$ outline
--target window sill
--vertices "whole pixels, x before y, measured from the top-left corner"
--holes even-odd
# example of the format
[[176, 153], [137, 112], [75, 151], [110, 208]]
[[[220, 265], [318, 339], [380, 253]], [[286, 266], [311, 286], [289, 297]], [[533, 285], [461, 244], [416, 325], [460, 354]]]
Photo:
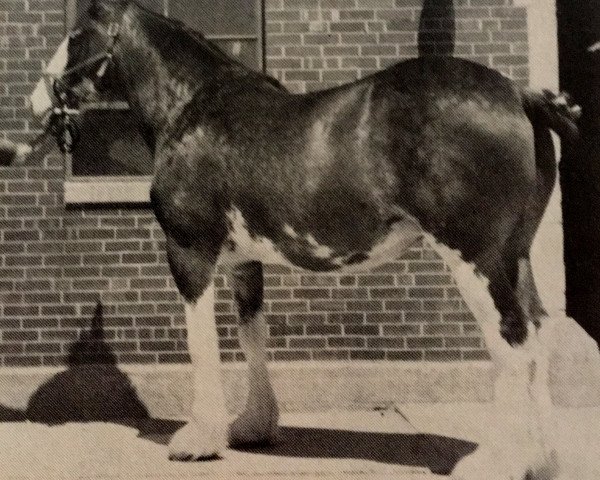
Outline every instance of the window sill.
[[149, 192], [151, 182], [148, 180], [93, 180], [81, 181], [72, 179], [65, 182], [64, 187], [64, 201], [66, 205], [86, 204], [103, 205], [128, 204], [149, 204], [150, 200]]

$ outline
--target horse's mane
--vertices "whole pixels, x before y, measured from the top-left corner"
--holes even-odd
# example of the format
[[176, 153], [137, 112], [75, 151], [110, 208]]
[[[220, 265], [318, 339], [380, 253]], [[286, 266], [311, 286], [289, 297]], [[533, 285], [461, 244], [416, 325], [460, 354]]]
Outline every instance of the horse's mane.
[[263, 73], [249, 68], [239, 61], [229, 56], [219, 47], [214, 43], [208, 39], [200, 32], [191, 28], [183, 22], [179, 20], [167, 17], [150, 10], [134, 1], [130, 1], [126, 4], [132, 4], [137, 9], [154, 20], [163, 24], [172, 31], [176, 32], [184, 36], [193, 43], [208, 51], [218, 59], [228, 64], [239, 73], [243, 72], [245, 76], [259, 77], [273, 86], [281, 90], [286, 90], [284, 86], [276, 79]]

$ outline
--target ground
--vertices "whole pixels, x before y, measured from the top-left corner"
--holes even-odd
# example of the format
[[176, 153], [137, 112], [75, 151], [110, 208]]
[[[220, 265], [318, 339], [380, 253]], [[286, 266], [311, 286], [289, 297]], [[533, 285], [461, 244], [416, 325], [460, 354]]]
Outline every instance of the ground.
[[[206, 462], [182, 463], [168, 461], [166, 445], [172, 433], [182, 422], [151, 419], [135, 427], [104, 423], [73, 423], [50, 427], [41, 424], [17, 422], [0, 424], [0, 462], [3, 480], [97, 478], [108, 479], [233, 478], [384, 479], [430, 480], [445, 478], [432, 472], [445, 473], [462, 456], [472, 451], [486, 432], [487, 419], [492, 413], [490, 404], [402, 404], [381, 412], [341, 411], [283, 414], [280, 442], [275, 446], [250, 449], [228, 449], [221, 459]], [[600, 476], [600, 459], [598, 453], [600, 442], [600, 407], [558, 409], [558, 428], [563, 469], [561, 480], [597, 480]]]

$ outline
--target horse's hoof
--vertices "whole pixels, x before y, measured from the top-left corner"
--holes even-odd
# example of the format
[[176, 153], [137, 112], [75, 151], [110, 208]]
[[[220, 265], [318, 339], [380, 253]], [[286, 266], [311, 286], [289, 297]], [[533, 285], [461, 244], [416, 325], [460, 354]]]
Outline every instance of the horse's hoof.
[[270, 445], [275, 443], [277, 438], [279, 413], [277, 406], [274, 402], [273, 404], [256, 409], [248, 408], [233, 421], [229, 427], [229, 441], [230, 445]]
[[215, 422], [191, 420], [190, 422], [176, 432], [169, 444], [169, 459], [180, 461], [193, 461], [216, 458], [221, 455], [226, 448], [227, 444], [227, 429], [226, 424], [219, 422]]

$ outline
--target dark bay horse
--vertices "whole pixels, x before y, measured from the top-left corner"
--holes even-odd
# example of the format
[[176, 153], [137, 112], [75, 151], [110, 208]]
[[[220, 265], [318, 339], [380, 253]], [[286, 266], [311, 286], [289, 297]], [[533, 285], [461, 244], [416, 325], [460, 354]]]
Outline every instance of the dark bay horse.
[[[186, 304], [188, 339], [196, 388], [191, 421], [171, 439], [171, 458], [186, 460], [212, 457], [223, 451], [227, 444], [269, 442], [275, 438], [279, 413], [266, 366], [264, 321], [261, 312], [263, 296], [262, 262], [287, 264], [315, 271], [353, 271], [375, 266], [397, 256], [418, 239], [425, 238], [451, 267], [460, 291], [478, 321], [496, 366], [497, 423], [489, 428], [498, 437], [457, 464], [453, 477], [468, 479], [551, 479], [556, 473], [545, 348], [538, 331], [546, 315], [535, 288], [529, 258], [531, 244], [554, 184], [556, 167], [550, 129], [565, 137], [576, 135], [573, 111], [557, 96], [522, 89], [497, 72], [471, 62], [449, 58], [422, 58], [403, 62], [350, 85], [303, 95], [291, 95], [275, 80], [232, 61], [199, 34], [131, 3], [95, 4], [84, 21], [70, 34], [58, 77], [58, 87], [74, 102], [107, 92], [123, 92], [157, 161], [151, 192], [152, 207], [166, 235], [170, 268]], [[249, 363], [249, 392], [246, 410], [229, 426], [220, 381], [216, 330], [212, 302], [215, 265], [229, 265], [240, 318], [240, 339]], [[35, 95], [31, 102], [41, 112], [51, 100]], [[52, 64], [61, 64], [60, 51]]]

